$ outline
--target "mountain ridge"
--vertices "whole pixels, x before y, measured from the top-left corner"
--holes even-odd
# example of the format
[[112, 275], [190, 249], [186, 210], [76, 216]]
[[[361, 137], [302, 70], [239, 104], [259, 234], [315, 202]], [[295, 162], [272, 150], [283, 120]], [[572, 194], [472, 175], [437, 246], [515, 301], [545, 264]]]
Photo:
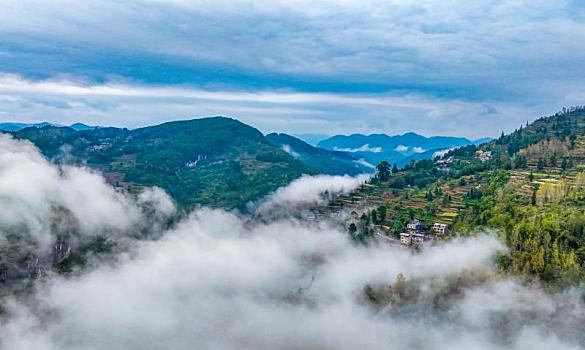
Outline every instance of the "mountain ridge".
[[335, 135], [318, 143], [318, 147], [324, 148], [330, 150], [335, 150], [353, 153], [366, 160], [371, 163], [376, 164], [383, 160], [402, 166], [406, 165], [410, 160], [418, 158], [415, 154], [420, 154], [431, 151], [430, 156], [436, 151], [473, 144], [475, 142], [463, 137], [438, 136], [426, 137], [413, 132], [408, 132], [403, 134], [391, 136], [384, 134], [371, 134], [367, 135], [358, 133], [349, 135]]
[[223, 117], [211, 117], [191, 120], [174, 121], [132, 130], [116, 128], [103, 128], [79, 130], [67, 127], [26, 128], [12, 133], [16, 138], [29, 140], [35, 144], [45, 156], [57, 163], [65, 161], [78, 163], [99, 170], [111, 184], [131, 190], [138, 190], [144, 186], [157, 186], [163, 188], [181, 205], [188, 208], [200, 205], [205, 205], [229, 208], [242, 208], [250, 201], [260, 198], [304, 174], [317, 174], [316, 170], [310, 168], [267, 140], [260, 131], [235, 119]]
[[305, 142], [300, 139], [290, 135], [282, 133], [273, 133], [266, 135], [267, 139], [277, 146], [283, 149], [309, 166], [324, 174], [333, 175], [356, 175], [364, 173], [371, 173], [375, 168], [373, 165], [365, 166], [363, 161], [344, 152], [327, 150], [322, 148], [315, 147]]

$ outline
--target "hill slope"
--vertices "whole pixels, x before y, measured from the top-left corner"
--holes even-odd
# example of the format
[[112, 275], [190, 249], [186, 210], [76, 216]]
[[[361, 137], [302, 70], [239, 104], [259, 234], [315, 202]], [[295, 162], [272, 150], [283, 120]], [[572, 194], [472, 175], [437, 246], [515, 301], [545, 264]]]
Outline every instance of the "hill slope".
[[57, 162], [65, 160], [86, 164], [103, 172], [109, 182], [133, 191], [143, 186], [158, 186], [166, 190], [183, 206], [205, 205], [225, 208], [242, 207], [249, 201], [257, 199], [286, 184], [305, 173], [311, 174], [315, 171], [271, 143], [257, 130], [236, 120], [220, 117], [164, 123], [160, 125], [133, 130], [113, 128], [102, 128], [77, 131], [68, 127], [27, 128], [14, 133], [15, 137], [32, 140], [46, 156]]
[[304, 163], [324, 174], [335, 175], [355, 175], [363, 173], [369, 173], [374, 171], [374, 166], [350, 155], [344, 152], [326, 150], [312, 146], [302, 140], [286, 134], [281, 134], [273, 133], [266, 135], [266, 138], [275, 145], [281, 148]]
[[[544, 283], [551, 288], [566, 288], [585, 282], [585, 107], [568, 109], [549, 117], [541, 118], [532, 123], [498, 139], [478, 146], [470, 145], [450, 151], [440, 162], [422, 160], [394, 174], [386, 182], [375, 179], [345, 199], [341, 198], [330, 206], [330, 210], [341, 207], [347, 210], [350, 205], [360, 208], [378, 207], [377, 217], [366, 211], [366, 217], [375, 217], [378, 230], [396, 239], [412, 218], [420, 219], [427, 230], [435, 222], [448, 224], [454, 234], [474, 234], [488, 228], [499, 235], [508, 246], [508, 254], [498, 257], [498, 265], [504, 271], [537, 283]], [[365, 231], [361, 237], [371, 234]]]

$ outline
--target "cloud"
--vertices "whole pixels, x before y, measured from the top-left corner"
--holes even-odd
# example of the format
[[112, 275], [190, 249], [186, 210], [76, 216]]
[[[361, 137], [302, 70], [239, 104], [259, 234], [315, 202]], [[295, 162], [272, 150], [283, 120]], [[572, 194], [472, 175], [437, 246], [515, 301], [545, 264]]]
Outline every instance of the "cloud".
[[395, 149], [395, 151], [403, 153], [409, 152], [409, 150], [412, 150], [412, 152], [417, 153], [422, 153], [426, 151], [421, 147], [417, 146], [415, 146], [411, 147], [403, 145], [398, 145]]
[[[213, 1], [93, 1], [89, 3], [61, 0], [47, 2], [7, 0], [0, 17], [0, 37], [4, 44], [0, 52], [0, 65], [5, 72], [45, 82], [44, 91], [11, 91], [9, 97], [23, 101], [3, 105], [0, 115], [22, 120], [49, 118], [54, 122], [68, 124], [83, 116], [85, 122], [139, 127], [156, 121], [219, 114], [227, 114], [252, 122], [264, 130], [300, 133], [312, 130], [330, 133], [381, 132], [396, 134], [412, 130], [429, 135], [441, 134], [476, 138], [512, 130], [529, 119], [554, 112], [564, 105], [583, 104], [578, 92], [583, 90], [585, 53], [584, 5], [577, 1], [492, 1], [365, 1], [358, 6], [347, 1]], [[151, 88], [148, 96], [160, 96], [152, 100], [105, 88], [88, 94], [78, 89], [48, 86], [47, 81], [71, 80], [92, 85], [126, 85]], [[212, 93], [198, 98], [207, 102], [168, 97], [168, 90], [193, 89]], [[344, 99], [367, 94], [391, 104], [366, 103], [362, 100]], [[303, 104], [274, 106], [266, 91], [277, 92], [279, 104], [302, 100]], [[259, 94], [234, 101], [226, 92]], [[291, 92], [307, 95], [290, 97]]]
[[456, 148], [450, 148], [448, 149], [440, 150], [433, 153], [432, 159], [436, 158], [437, 157], [442, 157], [450, 151]]
[[369, 146], [369, 144], [365, 144], [357, 148], [342, 148], [334, 147], [334, 150], [337, 151], [353, 153], [360, 152], [364, 152], [379, 153], [383, 152], [383, 148], [378, 146], [372, 147]]
[[403, 153], [408, 151], [409, 150], [409, 146], [402, 145], [398, 145], [395, 149], [397, 152], [401, 152]]
[[[44, 249], [56, 239], [57, 231], [74, 232], [83, 235], [108, 235], [123, 232], [139, 224], [142, 219], [140, 207], [134, 202], [132, 198], [117, 191], [107, 184], [102, 176], [89, 169], [71, 166], [58, 167], [52, 164], [41, 155], [36, 147], [28, 141], [19, 141], [6, 134], [0, 134], [0, 233], [17, 232], [24, 237], [29, 236]], [[152, 203], [153, 210], [164, 216], [170, 216], [173, 205], [168, 196], [158, 189], [150, 189], [139, 195], [139, 200], [142, 205]]]
[[282, 149], [286, 152], [293, 156], [294, 158], [298, 158], [300, 157], [299, 153], [295, 152], [291, 147], [291, 146], [287, 144], [283, 144], [285, 145], [282, 145]]
[[[551, 294], [494, 274], [494, 255], [506, 250], [495, 234], [455, 239], [426, 247], [419, 253], [382, 244], [356, 245], [342, 226], [333, 222], [306, 222], [283, 216], [275, 220], [259, 220], [239, 213], [201, 208], [178, 220], [174, 226], [159, 226], [160, 234], [153, 239], [129, 241], [129, 248], [110, 260], [70, 275], [49, 274], [35, 282], [34, 290], [17, 298], [3, 298], [0, 333], [1, 348], [9, 350], [35, 349], [40, 350], [193, 349], [225, 350], [238, 349], [379, 349], [390, 345], [397, 349], [556, 349], [565, 350], [582, 348], [585, 342], [580, 326], [584, 322], [585, 308], [577, 290]], [[13, 198], [0, 204], [1, 212], [18, 204], [21, 218], [31, 216], [48, 228], [51, 218], [40, 215], [38, 196], [54, 188], [66, 188], [87, 201], [71, 203], [97, 211], [88, 221], [87, 229], [99, 232], [127, 214], [127, 222], [134, 222], [134, 214], [128, 210], [104, 211], [112, 202], [123, 200], [97, 175], [80, 168], [63, 175], [38, 154], [32, 145], [3, 136], [0, 157], [2, 180], [2, 198]], [[300, 203], [321, 202], [320, 194], [326, 189], [332, 192], [347, 191], [362, 182], [360, 178], [330, 177], [304, 177], [272, 194], [266, 202], [292, 207]], [[176, 212], [169, 198], [160, 189], [150, 189], [135, 198], [138, 204], [155, 208], [165, 217]], [[39, 175], [37, 168], [52, 174], [39, 178], [39, 185], [29, 189], [17, 181], [29, 174]], [[149, 225], [149, 215], [144, 215], [138, 225]], [[97, 185], [86, 193], [79, 184]], [[24, 178], [23, 184], [35, 185]]]
[[359, 159], [354, 161], [355, 163], [360, 165], [363, 166], [368, 167], [366, 168], [376, 169], [376, 167], [372, 164], [366, 161], [365, 159], [361, 158]]
[[[565, 334], [582, 320], [583, 304], [571, 295], [552, 297], [510, 281], [498, 282], [482, 282], [466, 275], [466, 271], [489, 271], [491, 258], [502, 246], [495, 238], [484, 236], [442, 244], [415, 255], [406, 250], [377, 246], [365, 248], [351, 244], [346, 234], [330, 226], [283, 220], [266, 224], [251, 223], [236, 215], [216, 210], [201, 209], [156, 241], [138, 243], [135, 253], [116, 266], [101, 267], [75, 278], [56, 278], [38, 287], [34, 309], [14, 300], [8, 307], [11, 317], [0, 330], [0, 339], [5, 349], [64, 350], [82, 348], [90, 350], [139, 348], [206, 349], [346, 349], [376, 349], [391, 344], [398, 349], [518, 349], [535, 348], [576, 349], [575, 334]], [[396, 276], [401, 273], [418, 286], [417, 301], [376, 309], [369, 308], [365, 302], [364, 286], [371, 285], [375, 293], [389, 293], [391, 286], [397, 287]], [[40, 318], [37, 311], [51, 316]]]
[[[31, 122], [42, 120], [67, 125], [81, 121], [89, 125], [104, 125], [126, 127], [139, 127], [172, 120], [218, 115], [233, 116], [266, 132], [278, 131], [292, 133], [301, 133], [310, 130], [338, 133], [358, 132], [367, 133], [385, 131], [395, 134], [413, 130], [430, 135], [439, 134], [461, 136], [463, 126], [468, 126], [464, 134], [473, 138], [500, 133], [503, 125], [510, 125], [511, 130], [526, 122], [526, 115], [537, 115], [535, 109], [509, 103], [493, 102], [501, 112], [489, 118], [476, 119], [485, 111], [485, 104], [460, 100], [436, 98], [426, 95], [387, 93], [349, 93], [299, 92], [288, 90], [239, 90], [203, 89], [195, 86], [161, 85], [114, 81], [94, 83], [65, 78], [38, 80], [27, 79], [13, 74], [0, 74], [0, 96], [5, 96], [2, 111], [5, 115], [18, 116], [20, 121]], [[380, 109], [394, 116], [381, 118]], [[57, 104], [68, 104], [68, 109], [56, 108]], [[370, 151], [381, 151], [378, 147], [366, 148]], [[55, 102], [47, 105], [48, 98]]]
[[339, 195], [348, 193], [362, 184], [371, 176], [369, 175], [361, 175], [354, 177], [348, 176], [314, 175], [316, 176], [305, 175], [293, 181], [287, 186], [280, 188], [276, 191], [257, 203], [252, 204], [250, 209], [260, 214], [268, 214], [274, 211], [278, 212], [284, 210], [289, 212], [300, 207], [306, 207], [309, 205], [320, 205], [325, 204], [334, 197]]

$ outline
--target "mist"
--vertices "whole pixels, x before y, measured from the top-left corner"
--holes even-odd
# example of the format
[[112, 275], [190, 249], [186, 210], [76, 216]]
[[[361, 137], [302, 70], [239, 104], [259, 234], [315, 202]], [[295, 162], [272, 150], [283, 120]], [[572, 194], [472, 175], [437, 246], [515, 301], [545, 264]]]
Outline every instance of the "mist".
[[68, 225], [78, 236], [112, 235], [126, 232], [144, 221], [143, 208], [149, 207], [162, 217], [168, 217], [174, 213], [174, 204], [165, 192], [156, 188], [147, 189], [139, 195], [137, 200], [112, 188], [101, 175], [87, 168], [71, 166], [55, 166], [42, 156], [34, 145], [27, 141], [14, 140], [10, 135], [0, 134], [0, 232], [14, 231], [35, 241], [42, 250], [54, 243], [57, 233], [69, 230], [63, 225]]
[[287, 186], [280, 188], [273, 193], [255, 203], [250, 203], [249, 210], [257, 214], [272, 214], [285, 212], [289, 212], [312, 205], [324, 205], [337, 196], [349, 193], [363, 183], [372, 176], [368, 174], [364, 174], [353, 177], [349, 176], [314, 175], [316, 176], [304, 175], [293, 181]]
[[[160, 189], [152, 189], [135, 196], [112, 189], [99, 174], [77, 167], [55, 167], [30, 144], [0, 136], [0, 233], [16, 232], [48, 245], [54, 238], [55, 204], [73, 216], [81, 236], [127, 237], [132, 248], [119, 252], [115, 259], [72, 274], [50, 274], [36, 281], [31, 293], [4, 298], [0, 329], [0, 348], [9, 350], [202, 349], [218, 350], [245, 349], [503, 349], [582, 349], [585, 343], [582, 331], [585, 313], [580, 289], [554, 295], [499, 274], [493, 262], [496, 255], [506, 253], [505, 246], [490, 232], [437, 244], [417, 253], [383, 244], [359, 245], [335, 222], [307, 222], [284, 216], [262, 221], [241, 213], [202, 208], [176, 220], [171, 226], [164, 219], [177, 214], [171, 199]], [[328, 194], [347, 192], [363, 183], [364, 178], [305, 176], [254, 205], [257, 210], [267, 212], [309, 203], [324, 204]], [[142, 239], [131, 234], [144, 225], [159, 232], [154, 239]]]

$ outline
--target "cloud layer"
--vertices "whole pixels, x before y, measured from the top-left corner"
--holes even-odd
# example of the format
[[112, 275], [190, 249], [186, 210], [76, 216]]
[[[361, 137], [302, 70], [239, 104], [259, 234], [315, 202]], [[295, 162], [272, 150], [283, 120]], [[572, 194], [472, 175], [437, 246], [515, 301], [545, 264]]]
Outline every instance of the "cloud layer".
[[[585, 309], [578, 290], [557, 294], [550, 294], [495, 275], [493, 269], [494, 255], [505, 248], [493, 235], [481, 235], [474, 238], [458, 239], [428, 247], [418, 254], [399, 248], [373, 244], [367, 247], [353, 243], [343, 227], [331, 222], [306, 222], [284, 217], [271, 221], [260, 221], [242, 214], [202, 208], [183, 218], [173, 227], [160, 226], [158, 239], [129, 241], [131, 248], [111, 261], [71, 275], [49, 275], [36, 281], [34, 290], [28, 295], [0, 300], [0, 346], [8, 350], [204, 349], [215, 350], [248, 349], [378, 349], [390, 346], [395, 349], [512, 349], [579, 349], [585, 347], [585, 338], [580, 327], [585, 321]], [[68, 209], [80, 222], [84, 220], [87, 233], [104, 234], [104, 228], [123, 229], [128, 223], [150, 226], [151, 215], [135, 215], [131, 207], [152, 208], [157, 215], [173, 215], [174, 207], [163, 191], [157, 189], [147, 190], [136, 198], [122, 197], [96, 174], [77, 168], [60, 169], [53, 167], [30, 144], [1, 137], [0, 183], [10, 185], [1, 188], [0, 213], [17, 207], [19, 223], [38, 228], [39, 237], [51, 226], [43, 202], [54, 202]], [[305, 177], [267, 197], [265, 210], [322, 200], [319, 194], [325, 191], [348, 191], [362, 180], [343, 177]], [[34, 183], [26, 177], [49, 173]], [[4, 215], [0, 233], [6, 233]]]
[[363, 175], [352, 177], [347, 175], [343, 176], [317, 175], [313, 176], [305, 175], [293, 181], [287, 186], [281, 188], [256, 203], [250, 203], [250, 210], [258, 214], [274, 214], [278, 212], [291, 213], [297, 209], [301, 209], [310, 206], [323, 205], [337, 196], [348, 193], [363, 184], [371, 175]]
[[[2, 79], [0, 119], [39, 120], [68, 123], [81, 120], [91, 124], [108, 124], [133, 127], [172, 119], [228, 114], [260, 127], [263, 131], [347, 133], [385, 132], [395, 134], [414, 130], [428, 135], [495, 136], [503, 129], [508, 131], [531, 119], [558, 110], [562, 105], [583, 104], [585, 48], [584, 7], [581, 1], [480, 0], [472, 2], [461, 0], [436, 1], [368, 0], [355, 4], [349, 1], [186, 1], [135, 0], [122, 2], [100, 0], [87, 3], [65, 0], [47, 2], [31, 0], [17, 1], [7, 0], [0, 15], [0, 64], [4, 73], [15, 74], [17, 79]], [[63, 80], [94, 87], [92, 94], [79, 95], [75, 88], [63, 88]], [[61, 82], [47, 91], [39, 88], [39, 81], [47, 87], [47, 80]], [[136, 90], [148, 91], [155, 99], [135, 95]], [[19, 90], [24, 85], [35, 85], [36, 92]], [[112, 85], [125, 87], [105, 93]]]
[[[327, 225], [310, 225], [284, 220], [268, 224], [252, 224], [235, 215], [202, 208], [158, 241], [138, 243], [136, 252], [115, 267], [102, 267], [76, 278], [56, 278], [38, 287], [34, 309], [13, 301], [8, 307], [11, 317], [0, 330], [0, 339], [5, 349], [65, 350], [70, 349], [189, 349], [194, 347], [206, 349], [379, 349], [390, 344], [397, 349], [528, 349], [577, 349], [580, 335], [575, 328], [582, 320], [583, 305], [572, 295], [551, 297], [539, 291], [527, 289], [511, 281], [481, 284], [476, 287], [456, 287], [457, 276], [476, 269], [489, 271], [493, 254], [502, 247], [494, 238], [484, 237], [459, 241], [429, 249], [420, 255], [412, 255], [409, 251], [382, 246], [367, 248], [352, 245], [345, 234]], [[364, 286], [371, 285], [389, 291], [391, 286], [397, 289], [396, 275], [404, 273], [408, 281], [418, 281], [417, 301], [376, 311], [368, 307], [364, 300]], [[463, 288], [444, 301], [449, 310], [441, 310], [441, 294], [450, 288]]]
[[117, 191], [107, 184], [102, 176], [86, 168], [70, 166], [57, 167], [44, 158], [33, 144], [27, 141], [18, 141], [5, 134], [0, 134], [0, 233], [15, 232], [22, 236], [31, 238], [43, 249], [55, 241], [57, 233], [67, 232], [82, 236], [113, 235], [136, 229], [145, 219], [142, 209], [151, 208], [153, 216], [168, 217], [174, 213], [174, 205], [166, 193], [159, 189], [148, 189], [141, 193], [136, 200]]

